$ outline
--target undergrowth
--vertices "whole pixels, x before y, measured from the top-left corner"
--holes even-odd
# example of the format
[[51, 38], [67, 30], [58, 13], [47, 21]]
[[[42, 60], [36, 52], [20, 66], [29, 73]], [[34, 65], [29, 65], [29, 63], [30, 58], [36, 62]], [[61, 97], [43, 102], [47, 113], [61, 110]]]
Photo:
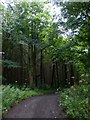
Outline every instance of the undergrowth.
[[60, 93], [60, 97], [59, 101], [60, 105], [62, 105], [68, 116], [68, 117], [77, 119], [82, 120], [89, 120], [88, 115], [89, 107], [90, 107], [88, 103], [88, 95], [89, 97], [88, 86], [90, 85], [86, 84], [82, 84], [82, 83], [79, 85], [75, 85], [70, 88], [62, 90]]

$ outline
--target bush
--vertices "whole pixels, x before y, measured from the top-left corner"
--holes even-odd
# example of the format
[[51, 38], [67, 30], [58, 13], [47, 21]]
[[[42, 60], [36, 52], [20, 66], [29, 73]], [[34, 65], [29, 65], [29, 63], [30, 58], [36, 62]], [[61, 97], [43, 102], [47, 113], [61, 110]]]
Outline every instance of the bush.
[[89, 111], [88, 98], [89, 94], [88, 89], [88, 85], [86, 84], [82, 84], [78, 86], [73, 86], [69, 89], [65, 89], [61, 92], [59, 93], [61, 93], [60, 96], [60, 101], [59, 99], [60, 105], [61, 105], [63, 106], [68, 116], [72, 118], [77, 118], [82, 120], [84, 119], [88, 119], [88, 109]]

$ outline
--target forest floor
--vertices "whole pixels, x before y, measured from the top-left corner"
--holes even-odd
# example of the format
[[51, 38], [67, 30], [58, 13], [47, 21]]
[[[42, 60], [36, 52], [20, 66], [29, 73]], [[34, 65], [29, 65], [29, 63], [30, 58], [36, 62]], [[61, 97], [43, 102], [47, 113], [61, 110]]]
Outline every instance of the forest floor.
[[64, 112], [61, 106], [59, 106], [58, 101], [58, 95], [54, 94], [50, 94], [52, 95], [47, 95], [35, 96], [31, 98], [25, 100], [15, 106], [9, 110], [7, 114], [3, 117], [6, 118], [66, 118], [67, 120], [67, 116]]

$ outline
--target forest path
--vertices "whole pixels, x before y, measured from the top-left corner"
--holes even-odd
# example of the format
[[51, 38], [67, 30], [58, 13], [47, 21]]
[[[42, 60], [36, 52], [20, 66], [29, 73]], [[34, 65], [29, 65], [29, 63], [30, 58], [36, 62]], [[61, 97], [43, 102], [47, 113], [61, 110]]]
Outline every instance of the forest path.
[[61, 106], [59, 108], [58, 103], [58, 95], [52, 94], [53, 95], [49, 95], [35, 96], [33, 97], [25, 100], [15, 106], [9, 110], [9, 111], [5, 116], [4, 118], [66, 118], [66, 115], [63, 110]]

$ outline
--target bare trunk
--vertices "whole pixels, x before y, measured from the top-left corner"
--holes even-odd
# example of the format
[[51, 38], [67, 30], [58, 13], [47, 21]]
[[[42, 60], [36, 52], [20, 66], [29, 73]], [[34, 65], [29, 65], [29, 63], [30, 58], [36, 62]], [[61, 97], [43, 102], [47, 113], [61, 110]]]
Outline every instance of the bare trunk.
[[58, 68], [58, 62], [56, 62], [56, 75], [57, 83], [57, 87], [59, 87], [59, 79]]
[[40, 67], [40, 76], [41, 86], [42, 88], [42, 80], [43, 82], [42, 78], [43, 80], [42, 76], [43, 78], [42, 73], [42, 62], [43, 56], [42, 55], [42, 51], [41, 49], [41, 54]]
[[71, 86], [74, 85], [74, 74], [73, 63], [71, 65], [71, 69], [70, 74], [71, 72], [70, 84]]
[[28, 71], [28, 75], [30, 87], [32, 87], [33, 83], [32, 68], [31, 57], [31, 52], [30, 45], [28, 45], [28, 65], [27, 63], [28, 67], [27, 65]]
[[52, 76], [51, 87], [53, 87], [55, 74], [55, 64], [53, 64], [52, 71]]

